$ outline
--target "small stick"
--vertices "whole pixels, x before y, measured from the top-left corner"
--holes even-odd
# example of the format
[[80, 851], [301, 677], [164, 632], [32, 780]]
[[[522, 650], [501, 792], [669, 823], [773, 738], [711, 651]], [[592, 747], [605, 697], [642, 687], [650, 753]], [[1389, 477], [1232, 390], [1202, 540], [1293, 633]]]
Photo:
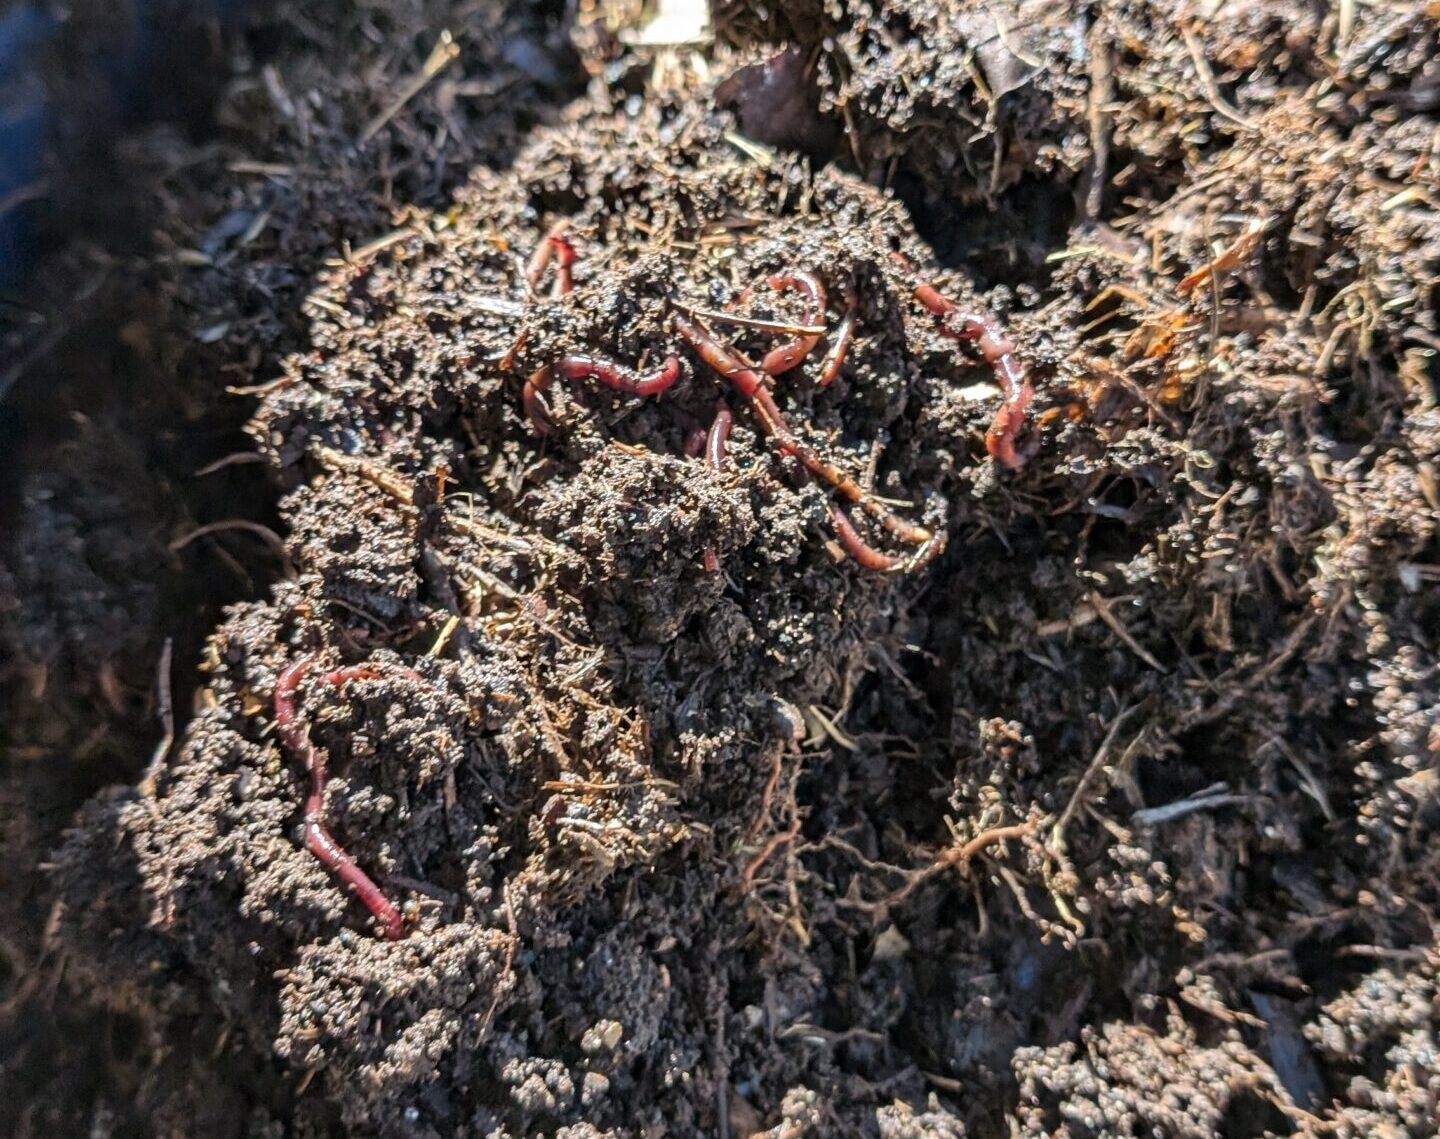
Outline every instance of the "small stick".
[[395, 100], [367, 124], [360, 136], [359, 141], [362, 145], [369, 141], [460, 54], [460, 49], [449, 30], [443, 30], [423, 64], [420, 72], [407, 83]]
[[544, 435], [549, 429], [543, 396], [558, 372], [562, 378], [573, 381], [593, 378], [618, 391], [644, 398], [659, 395], [674, 385], [682, 375], [678, 357], [668, 356], [658, 371], [647, 376], [641, 375], [615, 362], [602, 357], [586, 355], [572, 355], [537, 370], [526, 380], [522, 394], [523, 404], [537, 434]]
[[1163, 673], [1167, 671], [1152, 653], [1136, 641], [1113, 611], [1110, 602], [1096, 591], [1091, 589], [1086, 595], [1085, 599], [1098, 616], [1133, 653], [1154, 670]]
[[1218, 114], [1249, 132], [1257, 132], [1260, 128], [1225, 100], [1220, 91], [1213, 72], [1205, 56], [1204, 48], [1195, 32], [1187, 21], [1181, 20], [1178, 25], [1206, 97]]
[[142, 795], [151, 801], [155, 798], [159, 772], [173, 745], [175, 737], [175, 722], [172, 690], [173, 638], [165, 638], [157, 668], [156, 684], [157, 696], [157, 714], [163, 728], [163, 735], [152, 754], [151, 761], [139, 786]]
[[[809, 335], [822, 336], [827, 330], [823, 324], [801, 324], [790, 322], [773, 321], [743, 316], [733, 313], [707, 309], [673, 300], [669, 303], [674, 308], [694, 318], [766, 331], [798, 336]], [[748, 295], [749, 289], [742, 296]]]

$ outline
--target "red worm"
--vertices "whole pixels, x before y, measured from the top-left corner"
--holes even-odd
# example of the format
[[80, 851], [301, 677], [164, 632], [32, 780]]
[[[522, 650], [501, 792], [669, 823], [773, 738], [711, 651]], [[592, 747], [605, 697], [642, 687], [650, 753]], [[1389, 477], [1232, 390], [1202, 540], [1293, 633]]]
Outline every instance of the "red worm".
[[841, 546], [850, 557], [864, 568], [880, 572], [891, 572], [906, 568], [910, 560], [886, 554], [869, 545], [861, 536], [843, 511], [833, 503], [828, 506], [831, 522]]
[[837, 329], [832, 344], [823, 361], [818, 383], [822, 387], [828, 387], [839, 375], [854, 335], [858, 312], [858, 294], [852, 282], [847, 282], [844, 288], [845, 310]]
[[553, 296], [569, 295], [574, 289], [572, 267], [577, 257], [574, 245], [565, 236], [553, 235], [547, 238], [547, 244], [553, 247], [558, 257], [558, 261]]
[[576, 257], [573, 245], [563, 236], [569, 228], [569, 220], [556, 222], [537, 246], [528, 264], [526, 278], [531, 293], [538, 291], [539, 283], [551, 260], [559, 253], [560, 264], [557, 270], [557, 292], [569, 292], [572, 284], [570, 268]]
[[716, 415], [706, 436], [705, 453], [705, 461], [712, 471], [719, 473], [723, 470], [727, 441], [733, 425], [733, 415], [726, 404], [722, 401], [717, 404]]
[[647, 397], [659, 395], [674, 385], [682, 374], [678, 357], [668, 356], [658, 371], [645, 377], [613, 361], [600, 357], [584, 355], [572, 355], [537, 370], [526, 380], [522, 394], [524, 407], [537, 433], [543, 435], [549, 430], [543, 396], [558, 373], [562, 378], [573, 381], [593, 378], [614, 389], [634, 396]]
[[1035, 393], [1024, 369], [1015, 354], [1015, 346], [994, 316], [986, 313], [963, 311], [929, 283], [921, 283], [914, 288], [914, 298], [933, 314], [941, 318], [940, 331], [956, 340], [976, 343], [985, 362], [990, 365], [1002, 389], [1004, 400], [986, 436], [987, 451], [1006, 468], [1015, 469], [1023, 464], [1016, 452], [1015, 439], [1025, 420], [1025, 413]]
[[[779, 291], [801, 292], [807, 296], [809, 303], [803, 318], [805, 324], [813, 326], [823, 321], [826, 307], [826, 292], [818, 277], [807, 270], [772, 275], [767, 279], [770, 287]], [[793, 337], [770, 350], [761, 361], [761, 370], [772, 376], [778, 376], [796, 367], [814, 349], [820, 338], [820, 334], [806, 334]]]
[[[728, 438], [733, 425], [733, 415], [725, 403], [721, 400], [717, 405], [716, 415], [705, 438], [704, 451], [706, 465], [718, 475], [723, 469]], [[718, 573], [721, 567], [718, 553], [713, 544], [704, 551], [703, 560], [706, 571], [710, 573]]]
[[934, 536], [927, 528], [906, 522], [864, 491], [862, 487], [794, 435], [759, 374], [745, 365], [732, 350], [699, 325], [678, 313], [674, 318], [677, 330], [707, 365], [726, 378], [749, 401], [767, 434], [782, 455], [795, 458], [812, 474], [833, 486], [845, 499], [865, 510], [900, 541], [915, 545], [928, 544]]
[[[299, 718], [297, 690], [314, 663], [312, 658], [302, 657], [282, 671], [276, 683], [274, 694], [274, 713], [277, 732], [285, 748], [303, 763], [311, 782], [304, 808], [304, 831], [307, 848], [350, 888], [373, 915], [388, 938], [396, 941], [405, 935], [404, 919], [382, 890], [340, 846], [328, 829], [325, 819], [324, 795], [328, 778], [328, 756], [310, 742], [307, 725]], [[355, 666], [324, 673], [317, 684], [341, 687], [350, 680], [379, 677], [382, 672], [373, 666]], [[418, 675], [407, 669], [404, 673], [418, 679]]]

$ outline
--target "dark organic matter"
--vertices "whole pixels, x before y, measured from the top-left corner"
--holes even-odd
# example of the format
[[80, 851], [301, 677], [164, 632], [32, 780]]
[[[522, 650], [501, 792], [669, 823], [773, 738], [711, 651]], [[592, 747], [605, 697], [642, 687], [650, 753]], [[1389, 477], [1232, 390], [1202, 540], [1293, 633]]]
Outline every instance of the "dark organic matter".
[[[782, 0], [712, 5], [715, 41], [642, 5], [283, 1], [242, 41], [213, 29], [221, 103], [203, 136], [148, 130], [47, 179], [50, 255], [31, 292], [0, 313], [7, 392], [0, 410], [0, 854], [0, 1134], [97, 1136], [886, 1139], [1312, 1136], [1429, 1139], [1438, 1133], [1440, 827], [1440, 454], [1435, 23], [1426, 4], [1200, 4]], [[82, 76], [116, 26], [111, 11], [71, 3], [54, 75]], [[84, 207], [134, 220], [97, 234]]]

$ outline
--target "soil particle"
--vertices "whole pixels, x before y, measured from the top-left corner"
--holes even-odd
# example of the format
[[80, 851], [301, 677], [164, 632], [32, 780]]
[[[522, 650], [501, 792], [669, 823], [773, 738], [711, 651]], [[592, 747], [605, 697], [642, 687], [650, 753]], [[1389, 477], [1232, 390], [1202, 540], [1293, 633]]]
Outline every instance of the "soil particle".
[[1269, 1102], [1282, 1095], [1271, 1070], [1236, 1038], [1205, 1047], [1185, 1024], [1172, 1016], [1164, 1035], [1141, 1025], [1108, 1025], [1098, 1031], [1083, 1033], [1079, 1045], [1070, 1041], [1050, 1049], [1020, 1048], [1014, 1058], [1022, 1105], [1018, 1113], [1022, 1136], [1047, 1136], [1061, 1130], [1076, 1136], [1137, 1136], [1157, 1133], [1182, 1137], [1211, 1136], [1233, 1127], [1250, 1134], [1285, 1124], [1284, 1116]]

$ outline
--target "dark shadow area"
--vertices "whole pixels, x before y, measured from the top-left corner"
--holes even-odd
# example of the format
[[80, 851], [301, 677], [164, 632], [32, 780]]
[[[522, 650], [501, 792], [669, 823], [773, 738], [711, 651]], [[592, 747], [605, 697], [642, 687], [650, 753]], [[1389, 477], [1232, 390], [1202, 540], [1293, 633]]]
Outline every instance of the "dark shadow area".
[[[7, 1053], [0, 1128], [6, 1135], [145, 1134], [163, 1124], [147, 1112], [182, 1084], [210, 1088], [206, 1118], [176, 1124], [220, 1135], [245, 1133], [249, 1096], [280, 1102], [265, 1072], [224, 1059], [240, 1043], [195, 992], [184, 998], [191, 1013], [151, 1024], [121, 989], [75, 976], [47, 947], [57, 911], [45, 863], [80, 806], [103, 788], [136, 782], [167, 729], [182, 738], [203, 677], [195, 668], [225, 606], [262, 597], [288, 570], [278, 544], [277, 487], [244, 431], [255, 397], [226, 390], [270, 379], [280, 357], [306, 343], [303, 301], [328, 260], [384, 234], [402, 206], [442, 209], [474, 164], [506, 165], [527, 133], [584, 86], [558, 3], [472, 8], [455, 30], [459, 59], [435, 81], [393, 106], [455, 13], [399, 11], [419, 24], [404, 27], [380, 8], [333, 0], [307, 4], [139, 1], [129, 4], [75, 3], [62, 21], [9, 15], [0, 29], [0, 96], [29, 99], [30, 116], [10, 116], [0, 149], [26, 198], [8, 203], [1, 236], [8, 276], [0, 319], [0, 853], [10, 868], [0, 909], [4, 977], [0, 989], [0, 1045]], [[92, 915], [118, 927], [83, 934], [99, 945], [150, 914], [137, 896], [124, 833], [111, 851], [100, 828], [87, 845], [107, 874]], [[332, 75], [372, 87], [348, 100], [358, 118], [339, 124], [313, 112], [306, 91], [333, 88]], [[116, 979], [166, 956], [159, 946], [116, 959]], [[387, 190], [357, 198], [361, 183]], [[195, 983], [176, 974], [176, 993]]]

